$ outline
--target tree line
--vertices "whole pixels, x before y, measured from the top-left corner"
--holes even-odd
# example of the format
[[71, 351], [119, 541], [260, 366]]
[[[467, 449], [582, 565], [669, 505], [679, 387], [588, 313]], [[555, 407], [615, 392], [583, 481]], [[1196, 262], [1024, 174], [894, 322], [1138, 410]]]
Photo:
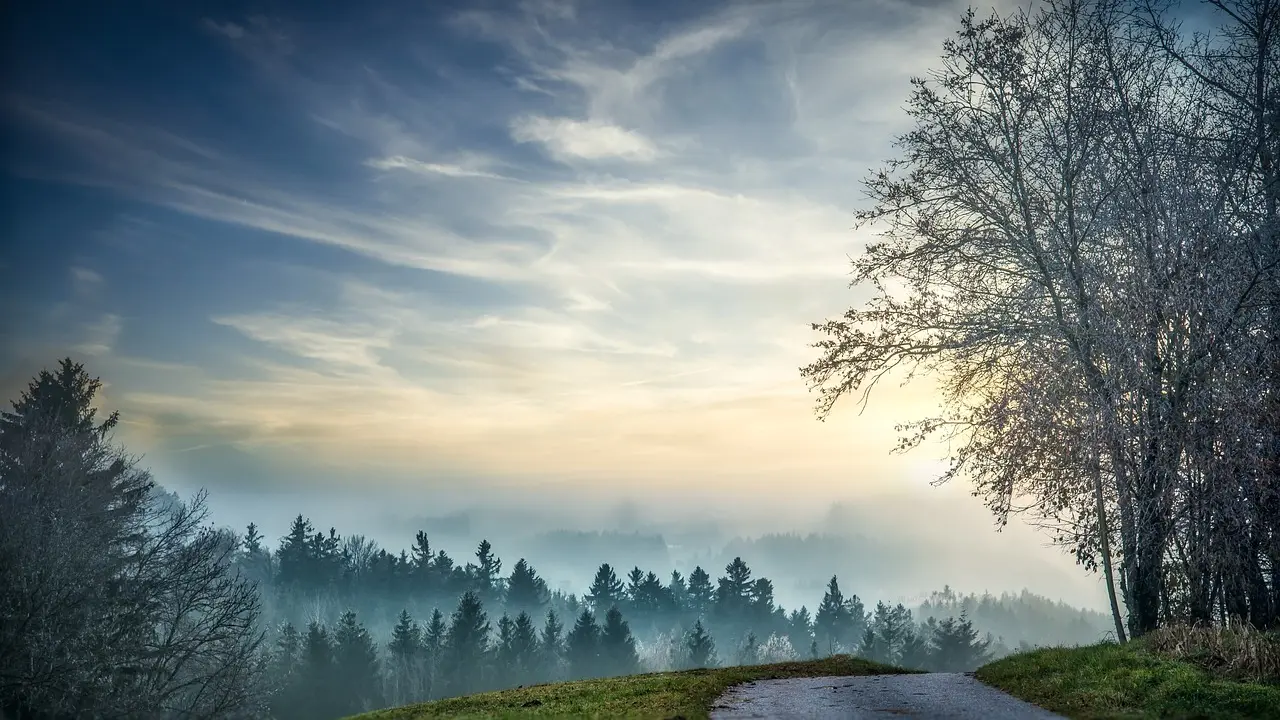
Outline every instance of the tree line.
[[637, 567], [622, 575], [603, 563], [582, 596], [552, 590], [524, 558], [507, 571], [488, 541], [479, 542], [473, 562], [457, 563], [419, 531], [410, 551], [388, 552], [362, 536], [319, 531], [299, 515], [273, 551], [253, 524], [241, 535], [209, 523], [202, 493], [187, 503], [160, 488], [110, 436], [120, 417], [114, 413], [99, 422], [93, 404], [101, 383], [68, 358], [54, 371], [41, 371], [0, 422], [0, 711], [12, 718], [95, 717], [337, 717], [364, 709], [517, 685], [657, 670], [778, 661], [843, 652], [920, 668], [967, 669], [1009, 649], [975, 628], [955, 594], [944, 595], [960, 613], [915, 622], [909, 608], [878, 603], [869, 611], [856, 595], [846, 597], [833, 576], [814, 614], [804, 607], [788, 612], [773, 601], [773, 584], [736, 557], [716, 580], [699, 566], [687, 575], [674, 571], [665, 579]]
[[805, 608], [781, 616], [777, 629], [763, 625], [764, 636], [751, 629], [722, 655], [701, 614], [684, 630], [657, 634], [642, 648], [619, 604], [635, 610], [643, 605], [640, 586], [621, 587], [609, 565], [603, 565], [591, 592], [568, 606], [581, 608], [569, 628], [552, 608], [538, 621], [525, 609], [513, 617], [506, 611], [493, 623], [477, 591], [465, 590], [449, 617], [435, 608], [424, 625], [402, 609], [385, 643], [381, 645], [349, 609], [331, 627], [313, 618], [303, 632], [287, 621], [276, 630], [274, 646], [263, 652], [272, 718], [339, 718], [357, 712], [508, 687], [633, 674], [638, 672], [766, 663], [851, 653], [880, 662], [918, 669], [960, 671], [976, 668], [994, 656], [991, 636], [984, 638], [965, 615], [916, 623], [907, 607], [878, 603], [873, 612], [863, 614], [856, 596], [845, 599], [834, 576], [813, 618]]

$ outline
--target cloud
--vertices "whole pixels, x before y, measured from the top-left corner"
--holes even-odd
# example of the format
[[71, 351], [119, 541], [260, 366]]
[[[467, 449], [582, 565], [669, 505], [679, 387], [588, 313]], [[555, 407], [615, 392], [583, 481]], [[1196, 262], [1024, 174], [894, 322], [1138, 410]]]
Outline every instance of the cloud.
[[[928, 412], [931, 390], [888, 391], [882, 415], [817, 425], [797, 368], [812, 359], [810, 322], [837, 313], [859, 296], [847, 290], [846, 258], [869, 236], [850, 232], [860, 178], [906, 121], [890, 109], [910, 92], [904, 76], [921, 70], [950, 27], [924, 22], [924, 11], [882, 3], [734, 3], [671, 26], [647, 25], [624, 39], [608, 30], [607, 5], [526, 4], [512, 13], [466, 11], [453, 22], [499, 44], [502, 52], [476, 62], [405, 68], [373, 50], [319, 45], [298, 25], [262, 19], [208, 24], [268, 79], [281, 104], [270, 112], [322, 130], [272, 149], [270, 163], [254, 145], [215, 141], [193, 129], [106, 116], [101, 110], [25, 100], [8, 109], [76, 154], [75, 166], [27, 169], [224, 225], [221, 232], [261, 231], [348, 253], [366, 263], [342, 256], [307, 281], [259, 282], [237, 297], [234, 312], [202, 308], [190, 323], [213, 323], [239, 339], [232, 365], [203, 368], [165, 390], [135, 388], [124, 397], [155, 439], [171, 431], [159, 418], [176, 413], [240, 450], [323, 455], [355, 465], [373, 461], [488, 475], [675, 477], [807, 473], [824, 478], [893, 474], [894, 460], [857, 465], [892, 446], [892, 423]], [[408, 32], [379, 39], [402, 59], [431, 48]], [[306, 266], [321, 255], [289, 248], [293, 264]], [[185, 429], [180, 448], [212, 443]]]
[[366, 164], [370, 167], [382, 170], [402, 170], [429, 176], [434, 175], [456, 178], [483, 178], [499, 180], [514, 180], [502, 175], [482, 170], [470, 168], [455, 164], [426, 162], [402, 156], [387, 157], [370, 159]]
[[80, 266], [72, 266], [70, 270], [73, 286], [73, 291], [76, 296], [85, 296], [90, 295], [97, 291], [104, 283], [103, 277], [97, 272], [91, 269]]
[[77, 352], [93, 356], [101, 356], [110, 354], [122, 329], [122, 321], [119, 316], [111, 313], [102, 314], [97, 320], [85, 324], [82, 329], [82, 339], [72, 347]]
[[639, 134], [617, 126], [596, 122], [585, 122], [564, 118], [552, 118], [536, 116], [525, 116], [514, 120], [511, 127], [512, 136], [518, 143], [535, 142], [545, 145], [554, 156], [562, 160], [578, 158], [589, 160], [616, 158], [646, 162], [656, 159], [659, 153], [653, 143]]

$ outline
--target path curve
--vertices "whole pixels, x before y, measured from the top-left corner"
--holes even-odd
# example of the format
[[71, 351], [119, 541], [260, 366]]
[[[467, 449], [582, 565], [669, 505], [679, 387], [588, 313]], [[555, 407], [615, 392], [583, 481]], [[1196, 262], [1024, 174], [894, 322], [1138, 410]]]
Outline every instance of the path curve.
[[965, 673], [928, 673], [924, 674], [804, 678], [757, 681], [732, 687], [716, 700], [710, 716], [712, 720], [736, 720], [748, 718], [767, 718], [779, 720], [797, 720], [801, 718], [848, 718], [856, 720], [869, 720], [913, 718], [933, 720], [1066, 720], [1061, 717], [984, 684]]

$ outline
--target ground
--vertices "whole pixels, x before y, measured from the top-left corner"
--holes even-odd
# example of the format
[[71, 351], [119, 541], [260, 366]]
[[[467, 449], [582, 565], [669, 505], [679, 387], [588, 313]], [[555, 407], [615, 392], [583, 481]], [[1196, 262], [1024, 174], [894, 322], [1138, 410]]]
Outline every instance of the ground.
[[[662, 673], [528, 687], [443, 700], [364, 714], [358, 720], [425, 720], [429, 718], [518, 718], [531, 717], [707, 719], [718, 704], [717, 716], [732, 717], [732, 697], [752, 693], [770, 703], [769, 693], [812, 692], [848, 695], [848, 707], [841, 706], [840, 715], [851, 716], [861, 703], [865, 717], [876, 717], [874, 695], [888, 693], [910, 698], [934, 717], [963, 717], [977, 695], [996, 705], [1008, 703], [974, 684], [969, 676], [931, 676], [934, 681], [890, 678], [863, 679], [875, 675], [903, 675], [911, 672], [845, 656], [812, 661]], [[1111, 643], [1079, 648], [1045, 649], [1011, 656], [985, 666], [973, 674], [979, 681], [1047, 710], [1075, 720], [1179, 718], [1213, 720], [1280, 720], [1280, 683], [1241, 682], [1192, 663], [1165, 659], [1147, 650], [1141, 642], [1121, 647]], [[822, 678], [814, 682], [773, 684], [759, 681], [790, 678]], [[830, 697], [822, 710], [831, 711]], [[755, 688], [740, 687], [755, 681]]]
[[1010, 656], [977, 670], [977, 679], [1039, 706], [1074, 719], [1126, 718], [1136, 720], [1148, 718], [1195, 718], [1207, 720], [1280, 720], [1280, 685], [1231, 680], [1188, 662], [1169, 660], [1146, 651], [1141, 642], [1122, 646], [1110, 643], [1080, 648], [1051, 648]]
[[745, 682], [770, 679], [907, 673], [911, 672], [845, 656], [837, 656], [818, 660], [755, 666], [693, 670], [535, 686], [449, 699], [360, 715], [358, 720], [424, 720], [428, 718], [505, 718], [542, 717], [699, 719], [707, 718], [713, 702], [730, 687]]

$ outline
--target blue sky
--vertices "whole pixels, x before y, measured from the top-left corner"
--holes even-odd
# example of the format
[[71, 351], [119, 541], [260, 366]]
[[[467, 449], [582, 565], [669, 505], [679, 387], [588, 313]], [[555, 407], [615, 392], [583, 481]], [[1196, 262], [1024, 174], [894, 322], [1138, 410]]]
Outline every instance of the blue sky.
[[[3, 196], [7, 246], [0, 270], [3, 347], [0, 381], [10, 396], [35, 370], [70, 352], [109, 382], [104, 401], [125, 415], [120, 438], [167, 484], [238, 496], [383, 486], [453, 495], [462, 503], [490, 493], [551, 488], [613, 497], [732, 491], [762, 507], [927, 491], [936, 456], [890, 456], [895, 424], [933, 409], [931, 385], [887, 386], [863, 415], [846, 408], [819, 424], [797, 368], [813, 359], [809, 323], [840, 312], [861, 296], [847, 287], [847, 259], [868, 237], [850, 230], [866, 173], [892, 155], [911, 75], [926, 71], [964, 7], [948, 0], [789, 0], [717, 3], [531, 1], [526, 2], [234, 3], [134, 3], [126, 14], [100, 4], [26, 3], [7, 9]], [[956, 511], [975, 529], [989, 526], [983, 509], [957, 488]], [[1028, 562], [1058, 557], [1033, 547]]]

